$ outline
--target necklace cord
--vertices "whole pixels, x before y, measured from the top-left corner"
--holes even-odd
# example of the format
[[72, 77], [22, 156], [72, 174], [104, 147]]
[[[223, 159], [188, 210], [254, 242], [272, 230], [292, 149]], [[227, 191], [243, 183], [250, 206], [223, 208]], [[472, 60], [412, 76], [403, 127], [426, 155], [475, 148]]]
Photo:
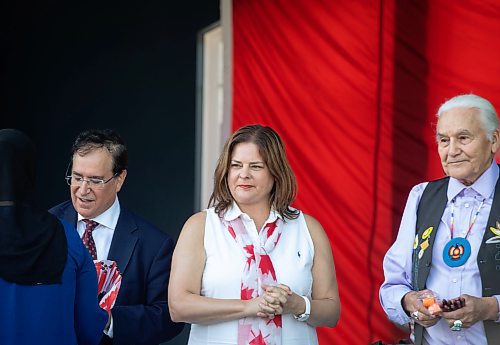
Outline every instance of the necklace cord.
[[[478, 214], [479, 216], [480, 211], [483, 206], [485, 202], [486, 198], [484, 198], [478, 208], [476, 212], [470, 222], [468, 230], [464, 238], [467, 238], [472, 228], [476, 221]], [[451, 239], [455, 238], [454, 237], [454, 213], [455, 199], [456, 198], [452, 199], [451, 215], [450, 224], [450, 231]]]

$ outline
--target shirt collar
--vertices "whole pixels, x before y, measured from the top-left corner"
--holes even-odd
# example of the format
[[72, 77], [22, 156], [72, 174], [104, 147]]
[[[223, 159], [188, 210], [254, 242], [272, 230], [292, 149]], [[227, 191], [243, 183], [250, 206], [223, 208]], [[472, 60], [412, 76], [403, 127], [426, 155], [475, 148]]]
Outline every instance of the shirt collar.
[[[110, 207], [105, 211], [96, 217], [90, 219], [110, 229], [115, 230], [118, 220], [120, 213], [120, 204], [117, 196], [114, 202], [111, 207]], [[78, 213], [78, 222], [85, 218]]]
[[[227, 209], [223, 216], [224, 220], [229, 221], [227, 222], [232, 221], [239, 217], [246, 218], [250, 219], [248, 215], [242, 212], [236, 202], [233, 202], [231, 206]], [[273, 209], [272, 207], [268, 218], [265, 223], [269, 223], [273, 222], [278, 218], [282, 219], [281, 215]]]
[[479, 194], [484, 198], [488, 198], [492, 197], [497, 181], [499, 177], [499, 169], [495, 159], [490, 166], [472, 185], [468, 186], [463, 184], [458, 180], [452, 177], [450, 177], [447, 194], [449, 200], [454, 199], [463, 189], [470, 188]]

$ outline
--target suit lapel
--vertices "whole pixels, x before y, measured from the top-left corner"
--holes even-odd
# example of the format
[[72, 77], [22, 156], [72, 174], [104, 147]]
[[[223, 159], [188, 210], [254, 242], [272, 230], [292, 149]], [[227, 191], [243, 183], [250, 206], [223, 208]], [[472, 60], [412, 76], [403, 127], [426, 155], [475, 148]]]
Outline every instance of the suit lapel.
[[108, 259], [116, 261], [119, 269], [123, 275], [132, 255], [138, 239], [136, 231], [138, 230], [135, 220], [129, 212], [123, 208], [121, 208], [120, 215], [116, 226], [108, 255]]
[[76, 211], [71, 204], [70, 202], [68, 206], [63, 212], [61, 218], [76, 227], [77, 219], [77, 213]]
[[[116, 261], [119, 269], [123, 273], [124, 273], [129, 262], [138, 239], [136, 231], [138, 230], [135, 220], [131, 213], [122, 207], [120, 211], [120, 215], [114, 232], [108, 255], [108, 259]], [[56, 215], [68, 222], [76, 227], [77, 219], [77, 213], [69, 200], [67, 205], [59, 212]]]

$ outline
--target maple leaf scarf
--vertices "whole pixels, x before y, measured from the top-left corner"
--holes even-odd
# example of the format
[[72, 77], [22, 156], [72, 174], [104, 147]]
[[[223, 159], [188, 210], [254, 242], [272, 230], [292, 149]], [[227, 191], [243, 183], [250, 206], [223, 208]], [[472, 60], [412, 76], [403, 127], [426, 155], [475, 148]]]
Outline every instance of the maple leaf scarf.
[[[222, 219], [223, 224], [227, 227], [229, 232], [241, 249], [247, 259], [242, 275], [241, 284], [241, 300], [247, 300], [255, 298], [263, 294], [262, 286], [271, 285], [277, 285], [276, 274], [271, 260], [269, 254], [276, 246], [281, 236], [281, 221], [278, 217], [273, 223], [267, 223], [259, 233], [259, 248], [256, 248], [241, 219], [239, 217], [229, 222]], [[238, 331], [238, 345], [281, 345], [281, 337], [282, 319], [281, 315], [276, 315], [272, 320], [256, 317], [247, 317], [239, 320]]]

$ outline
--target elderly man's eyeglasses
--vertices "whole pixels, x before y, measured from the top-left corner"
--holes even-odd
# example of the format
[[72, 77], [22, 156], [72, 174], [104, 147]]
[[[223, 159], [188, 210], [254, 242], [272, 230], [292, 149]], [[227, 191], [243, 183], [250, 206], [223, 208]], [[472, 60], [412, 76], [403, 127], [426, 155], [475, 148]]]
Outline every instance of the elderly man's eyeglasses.
[[81, 176], [74, 175], [66, 176], [65, 178], [69, 186], [76, 186], [81, 187], [85, 181], [87, 183], [88, 188], [103, 189], [106, 184], [119, 175], [119, 173], [115, 173], [112, 177], [106, 180], [98, 178], [85, 178]]

